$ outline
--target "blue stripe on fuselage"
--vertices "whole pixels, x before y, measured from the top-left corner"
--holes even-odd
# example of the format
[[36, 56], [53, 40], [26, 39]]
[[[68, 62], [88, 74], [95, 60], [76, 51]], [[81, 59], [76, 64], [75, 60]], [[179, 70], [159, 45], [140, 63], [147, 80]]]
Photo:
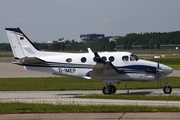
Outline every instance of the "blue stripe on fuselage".
[[132, 70], [143, 71], [147, 71], [156, 72], [156, 67], [149, 66], [145, 65], [128, 65], [130, 66], [125, 66], [117, 67], [118, 70], [123, 70], [121, 69], [126, 70]]
[[[48, 64], [40, 64], [42, 65], [36, 64], [25, 64], [27, 65], [24, 64], [23, 66], [27, 66], [42, 67], [56, 67], [69, 68], [73, 68], [88, 69], [93, 69], [94, 65], [88, 64], [80, 64], [68, 63], [52, 62], [45, 62]], [[156, 67], [149, 66], [145, 65], [130, 65], [126, 66], [115, 66], [119, 71], [123, 71], [122, 70], [126, 73], [127, 72], [133, 71], [131, 72], [143, 71], [152, 72], [152, 73], [156, 72]]]

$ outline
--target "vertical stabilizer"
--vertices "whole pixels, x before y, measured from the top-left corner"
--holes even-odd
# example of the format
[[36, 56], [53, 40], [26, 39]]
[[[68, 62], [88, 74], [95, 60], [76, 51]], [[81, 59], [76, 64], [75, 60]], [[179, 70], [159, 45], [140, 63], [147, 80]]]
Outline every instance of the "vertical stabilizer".
[[14, 55], [15, 59], [19, 59], [25, 57], [36, 57], [39, 53], [40, 55], [40, 52], [33, 44], [26, 36], [19, 28], [5, 28], [10, 44]]

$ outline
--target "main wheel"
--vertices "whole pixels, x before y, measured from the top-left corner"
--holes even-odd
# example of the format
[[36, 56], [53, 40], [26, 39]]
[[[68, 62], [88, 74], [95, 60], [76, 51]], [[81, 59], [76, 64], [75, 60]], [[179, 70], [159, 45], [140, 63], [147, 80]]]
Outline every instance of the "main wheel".
[[116, 87], [113, 85], [108, 86], [111, 88], [111, 94], [115, 94], [116, 92]]
[[169, 86], [165, 86], [163, 90], [165, 94], [170, 94], [172, 92], [172, 88]]
[[106, 95], [107, 94], [111, 94], [111, 87], [107, 86], [107, 87], [104, 86], [102, 90], [103, 94]]

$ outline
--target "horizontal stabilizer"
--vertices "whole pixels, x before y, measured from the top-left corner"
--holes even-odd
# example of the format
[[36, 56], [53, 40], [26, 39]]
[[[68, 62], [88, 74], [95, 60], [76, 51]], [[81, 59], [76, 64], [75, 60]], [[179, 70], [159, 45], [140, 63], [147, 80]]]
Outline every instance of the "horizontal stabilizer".
[[16, 61], [15, 64], [17, 64], [27, 66], [32, 66], [36, 65], [37, 67], [37, 65], [42, 66], [47, 66], [48, 65], [45, 61], [40, 59], [36, 57], [23, 57], [25, 58], [21, 58], [18, 63]]

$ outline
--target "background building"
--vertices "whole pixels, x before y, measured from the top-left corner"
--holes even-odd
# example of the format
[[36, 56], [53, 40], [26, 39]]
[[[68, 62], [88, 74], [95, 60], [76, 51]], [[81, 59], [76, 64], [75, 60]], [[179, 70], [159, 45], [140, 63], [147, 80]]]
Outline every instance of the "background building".
[[104, 38], [106, 36], [103, 34], [81, 34], [79, 39], [78, 42], [87, 42], [93, 40], [95, 38]]

